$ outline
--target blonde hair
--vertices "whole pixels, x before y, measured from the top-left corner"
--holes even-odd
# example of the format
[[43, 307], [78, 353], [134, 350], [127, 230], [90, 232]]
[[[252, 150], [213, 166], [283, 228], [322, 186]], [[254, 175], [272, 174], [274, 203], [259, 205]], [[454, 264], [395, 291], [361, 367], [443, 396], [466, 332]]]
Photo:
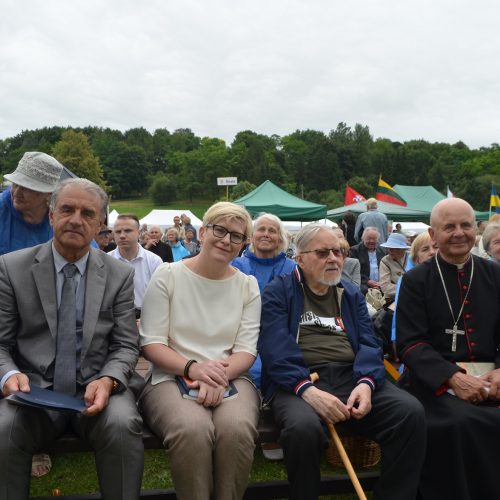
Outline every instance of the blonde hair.
[[417, 236], [414, 240], [411, 245], [410, 252], [410, 256], [413, 262], [416, 264], [418, 263], [418, 253], [423, 245], [428, 244], [433, 244], [433, 241], [428, 231], [424, 231]]
[[[278, 234], [280, 241], [275, 254], [276, 255], [284, 251], [288, 248], [289, 240], [287, 232], [280, 218], [273, 214], [267, 213], [262, 213], [255, 220], [253, 224], [253, 228], [256, 228], [259, 223], [264, 219], [266, 219], [271, 222], [278, 226]], [[251, 242], [249, 249], [255, 254], [253, 242]]]
[[230, 202], [218, 202], [211, 206], [205, 213], [203, 217], [203, 226], [210, 224], [216, 223], [222, 219], [226, 219], [230, 221], [236, 221], [242, 223], [245, 228], [244, 234], [248, 240], [252, 235], [252, 220], [249, 214], [245, 208]]
[[172, 227], [168, 229], [165, 234], [167, 238], [169, 234], [175, 234], [176, 237], [176, 241], [179, 241], [180, 237], [179, 231], [174, 227]]
[[495, 235], [499, 232], [500, 232], [500, 222], [489, 222], [485, 230], [484, 231], [482, 236], [484, 249], [489, 255], [491, 241]]

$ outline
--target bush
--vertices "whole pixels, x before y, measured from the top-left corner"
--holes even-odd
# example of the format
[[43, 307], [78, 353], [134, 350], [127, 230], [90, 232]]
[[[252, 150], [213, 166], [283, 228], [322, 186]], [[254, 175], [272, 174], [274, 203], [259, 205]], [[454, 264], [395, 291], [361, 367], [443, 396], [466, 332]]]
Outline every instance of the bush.
[[177, 184], [173, 175], [167, 175], [159, 173], [154, 176], [150, 186], [149, 191], [151, 197], [154, 203], [159, 205], [163, 205], [175, 200], [177, 196]]

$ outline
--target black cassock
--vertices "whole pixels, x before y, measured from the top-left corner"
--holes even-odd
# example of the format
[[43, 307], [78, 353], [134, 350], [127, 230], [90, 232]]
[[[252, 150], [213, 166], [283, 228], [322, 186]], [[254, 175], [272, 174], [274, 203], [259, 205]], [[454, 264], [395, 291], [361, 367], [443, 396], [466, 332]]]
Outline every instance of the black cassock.
[[494, 362], [496, 367], [500, 368], [500, 265], [474, 256], [474, 275], [470, 283], [472, 260], [468, 261], [461, 270], [438, 257], [455, 318], [470, 287], [457, 328], [465, 333], [456, 337], [456, 351], [452, 350], [453, 335], [445, 331], [453, 329], [454, 324], [434, 257], [406, 273], [401, 284], [397, 308], [397, 345], [401, 358], [409, 369], [402, 378], [403, 385], [420, 400], [425, 409], [428, 429], [427, 455], [422, 475], [420, 492], [424, 500], [499, 500], [500, 493], [500, 401], [475, 406], [446, 392], [446, 381], [459, 369], [455, 361]]

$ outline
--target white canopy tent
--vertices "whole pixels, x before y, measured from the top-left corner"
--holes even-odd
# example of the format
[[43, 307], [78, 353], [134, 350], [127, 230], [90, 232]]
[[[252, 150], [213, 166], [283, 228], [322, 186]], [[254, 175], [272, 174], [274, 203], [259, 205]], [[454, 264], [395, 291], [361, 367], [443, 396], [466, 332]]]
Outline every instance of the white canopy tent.
[[109, 227], [113, 227], [119, 214], [114, 208], [108, 215], [108, 225]]
[[414, 231], [417, 235], [425, 231], [427, 231], [430, 226], [424, 223], [420, 222], [394, 222], [392, 223], [393, 231], [395, 228], [397, 223], [401, 224], [403, 234], [409, 231]]
[[[283, 224], [286, 230], [291, 233], [296, 233], [300, 231], [304, 227], [313, 222], [301, 221], [282, 221]], [[329, 227], [333, 228], [339, 226], [334, 222], [327, 219], [323, 219], [314, 222], [324, 224]]]
[[153, 225], [158, 226], [163, 230], [173, 225], [173, 218], [182, 214], [186, 214], [191, 220], [191, 224], [198, 230], [202, 225], [202, 221], [197, 217], [189, 210], [183, 209], [168, 210], [155, 209], [148, 213], [144, 218], [140, 219], [140, 224], [147, 224], [148, 227]]

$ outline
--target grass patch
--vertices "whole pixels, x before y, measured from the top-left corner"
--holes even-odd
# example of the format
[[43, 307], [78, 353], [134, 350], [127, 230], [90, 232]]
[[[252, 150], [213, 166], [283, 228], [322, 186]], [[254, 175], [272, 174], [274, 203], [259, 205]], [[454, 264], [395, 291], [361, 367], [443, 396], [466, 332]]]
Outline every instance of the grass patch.
[[[51, 496], [54, 489], [59, 489], [62, 495], [71, 495], [97, 493], [99, 489], [93, 453], [68, 453], [51, 455], [53, 466], [49, 474], [40, 478], [31, 478], [30, 497]], [[167, 489], [174, 487], [165, 450], [146, 450], [142, 490]], [[281, 480], [286, 480], [286, 471], [282, 461], [273, 462], [266, 460], [263, 456], [259, 446], [257, 446], [250, 478], [250, 482], [257, 482]], [[321, 469], [322, 474], [330, 476], [337, 474], [346, 474], [342, 469], [332, 469], [324, 460]], [[352, 495], [337, 495], [321, 497], [322, 499], [343, 500], [354, 500], [358, 497], [353, 493]], [[367, 492], [368, 499], [372, 496]]]
[[[110, 212], [114, 209], [118, 211], [118, 213], [134, 213], [140, 219], [147, 215], [153, 209], [179, 209], [179, 215], [185, 210], [191, 210], [198, 218], [202, 219], [204, 213], [213, 203], [213, 201], [206, 199], [196, 199], [192, 201], [186, 200], [180, 200], [174, 201], [165, 205], [157, 205], [148, 197], [141, 198], [137, 198], [121, 200], [116, 200], [112, 199], [110, 205]], [[166, 221], [170, 224], [173, 221]]]

